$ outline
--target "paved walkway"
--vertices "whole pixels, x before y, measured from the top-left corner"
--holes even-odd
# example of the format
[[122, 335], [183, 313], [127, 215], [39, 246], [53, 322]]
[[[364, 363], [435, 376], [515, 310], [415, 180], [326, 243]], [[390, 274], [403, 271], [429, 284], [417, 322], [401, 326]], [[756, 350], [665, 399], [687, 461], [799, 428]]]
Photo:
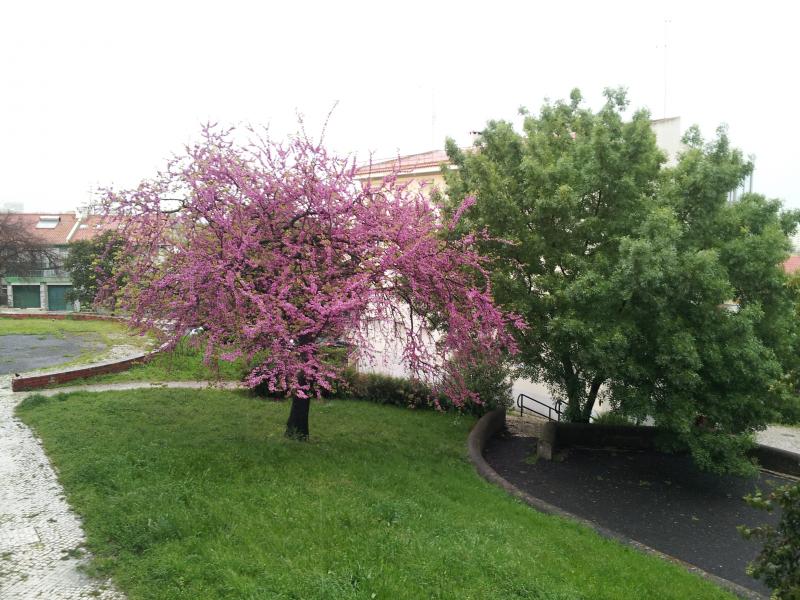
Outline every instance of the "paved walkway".
[[773, 447], [797, 453], [800, 453], [800, 427], [790, 427], [778, 425], [768, 426], [764, 431], [758, 433], [756, 437], [758, 442], [764, 445]]
[[4, 600], [33, 600], [124, 599], [108, 582], [91, 579], [78, 568], [88, 560], [82, 547], [85, 540], [79, 519], [70, 509], [63, 496], [63, 491], [41, 446], [30, 430], [13, 416], [13, 408], [25, 394], [13, 394], [10, 389], [10, 377], [4, 376], [0, 378], [0, 597]]
[[[122, 600], [124, 596], [112, 588], [111, 582], [91, 579], [80, 570], [80, 566], [88, 562], [88, 556], [83, 547], [85, 539], [79, 519], [68, 506], [55, 473], [39, 442], [28, 428], [13, 416], [14, 407], [29, 393], [11, 393], [9, 376], [0, 376], [0, 597], [4, 600], [77, 600], [81, 599]], [[243, 387], [239, 382], [186, 381], [158, 383], [137, 382], [69, 387], [38, 392], [48, 396], [71, 391], [106, 391], [164, 387], [197, 389], [210, 387], [235, 389]]]

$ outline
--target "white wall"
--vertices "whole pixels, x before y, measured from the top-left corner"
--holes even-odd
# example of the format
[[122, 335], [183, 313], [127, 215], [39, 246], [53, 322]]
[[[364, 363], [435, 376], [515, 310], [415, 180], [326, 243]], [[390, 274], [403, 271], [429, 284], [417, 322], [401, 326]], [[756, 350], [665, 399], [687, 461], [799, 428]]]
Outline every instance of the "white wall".
[[681, 129], [680, 117], [673, 117], [669, 118], [651, 120], [651, 127], [656, 136], [656, 142], [659, 148], [667, 154], [667, 166], [674, 166], [677, 162], [677, 157], [679, 153], [685, 150], [685, 146], [681, 141], [683, 133]]

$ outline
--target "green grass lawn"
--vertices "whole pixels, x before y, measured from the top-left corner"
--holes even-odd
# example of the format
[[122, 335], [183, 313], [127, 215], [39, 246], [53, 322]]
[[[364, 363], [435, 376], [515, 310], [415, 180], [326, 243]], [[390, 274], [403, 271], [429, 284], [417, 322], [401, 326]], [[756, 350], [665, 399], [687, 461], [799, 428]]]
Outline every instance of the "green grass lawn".
[[731, 598], [725, 592], [675, 566], [599, 537], [587, 528], [538, 513], [478, 477], [466, 459], [465, 441], [472, 418], [339, 400], [312, 405], [310, 443], [283, 438], [288, 404], [261, 400], [239, 392], [158, 389], [94, 394], [87, 392], [28, 398], [18, 409], [19, 416], [37, 432], [58, 471], [71, 505], [83, 518], [89, 546], [96, 556], [91, 571], [111, 576], [130, 599], [310, 599], [363, 598], [544, 599]]
[[60, 366], [82, 364], [102, 360], [107, 354], [110, 347], [121, 345], [131, 346], [137, 350], [145, 350], [150, 348], [152, 344], [152, 337], [133, 334], [123, 322], [62, 319], [17, 319], [0, 316], [0, 336], [7, 335], [31, 335], [40, 337], [51, 336], [63, 338], [67, 335], [83, 337], [93, 342], [101, 342], [106, 348], [102, 350], [84, 352]]

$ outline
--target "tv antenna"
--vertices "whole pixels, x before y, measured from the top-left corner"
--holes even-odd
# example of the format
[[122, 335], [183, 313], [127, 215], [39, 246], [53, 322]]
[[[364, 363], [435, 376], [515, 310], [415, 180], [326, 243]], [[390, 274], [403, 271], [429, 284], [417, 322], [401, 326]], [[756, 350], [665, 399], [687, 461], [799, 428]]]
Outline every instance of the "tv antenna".
[[664, 19], [664, 32], [663, 55], [663, 118], [667, 118], [667, 101], [668, 79], [668, 30], [671, 19]]

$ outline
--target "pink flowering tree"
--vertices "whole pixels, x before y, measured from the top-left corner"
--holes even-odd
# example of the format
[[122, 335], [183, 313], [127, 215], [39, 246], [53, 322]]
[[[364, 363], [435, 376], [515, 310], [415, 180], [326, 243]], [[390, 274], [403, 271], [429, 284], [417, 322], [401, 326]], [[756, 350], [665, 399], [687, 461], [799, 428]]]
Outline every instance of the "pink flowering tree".
[[245, 358], [255, 365], [245, 382], [292, 399], [286, 435], [307, 438], [310, 399], [331, 388], [342, 368], [326, 360], [325, 348], [345, 341], [358, 352], [369, 354], [375, 324], [387, 326], [402, 343], [404, 361], [412, 374], [447, 395], [455, 405], [481, 401], [464, 385], [464, 367], [501, 361], [505, 352], [516, 352], [508, 327], [521, 327], [518, 319], [499, 310], [493, 303], [483, 259], [475, 250], [473, 238], [449, 236], [453, 223], [442, 223], [439, 210], [420, 192], [388, 176], [379, 184], [364, 184], [356, 179], [354, 162], [329, 155], [322, 146], [301, 137], [284, 144], [262, 139], [242, 145], [233, 141], [233, 132], [206, 128], [201, 143], [187, 149], [186, 155], [173, 159], [164, 172], [129, 191], [106, 193], [105, 209], [120, 220], [129, 259], [104, 287], [99, 299], [114, 296], [130, 314], [136, 327], [161, 331], [172, 346], [190, 329], [203, 327], [207, 360]]

